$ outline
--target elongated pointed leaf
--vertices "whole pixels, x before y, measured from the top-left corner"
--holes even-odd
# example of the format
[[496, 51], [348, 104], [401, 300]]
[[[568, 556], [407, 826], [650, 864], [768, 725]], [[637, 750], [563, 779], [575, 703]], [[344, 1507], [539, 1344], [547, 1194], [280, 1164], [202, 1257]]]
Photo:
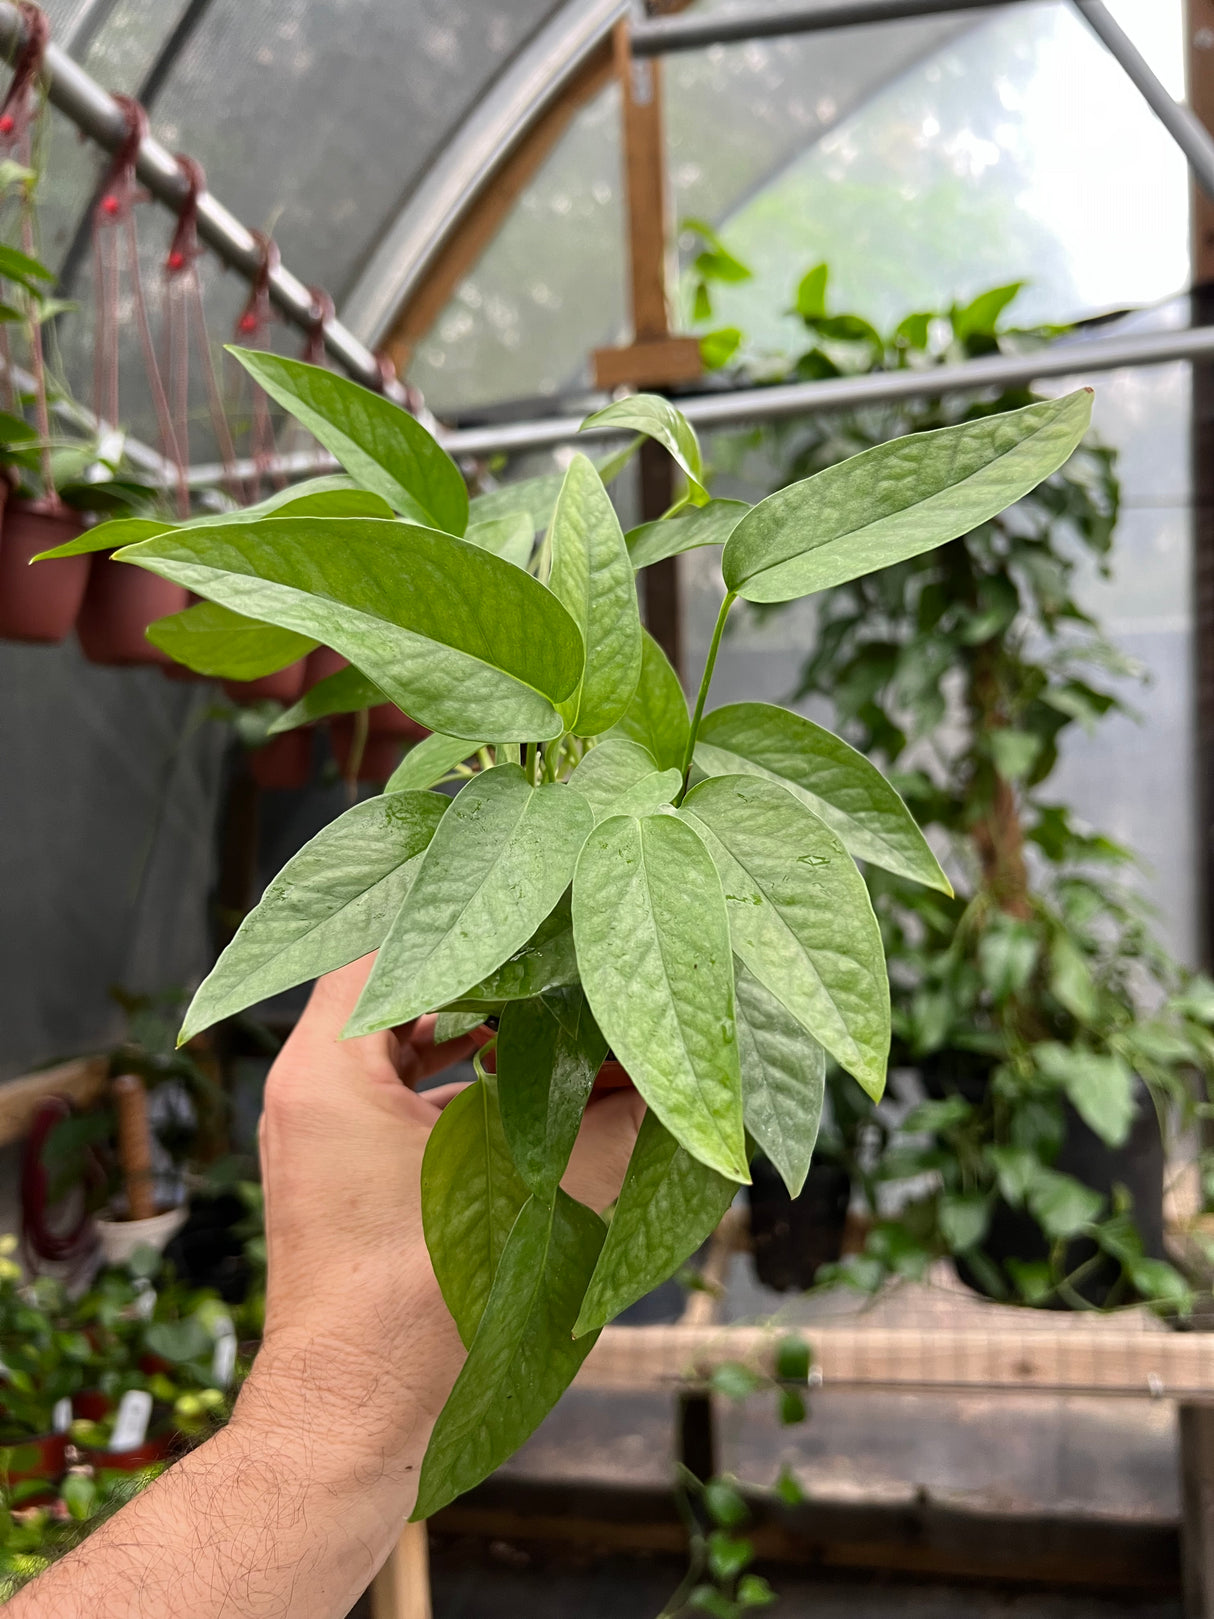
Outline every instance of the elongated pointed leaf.
[[385, 791], [397, 791], [409, 788], [423, 790], [431, 787], [449, 774], [453, 769], [476, 753], [481, 744], [462, 738], [455, 738], [438, 733], [432, 733], [411, 748], [388, 780]]
[[521, 568], [526, 568], [534, 546], [535, 530], [532, 519], [525, 513], [516, 513], [496, 519], [475, 522], [469, 525], [466, 534], [468, 540]]
[[583, 736], [600, 736], [621, 718], [633, 696], [641, 673], [641, 627], [633, 570], [615, 511], [594, 467], [585, 456], [575, 456], [568, 469], [552, 522], [549, 588], [564, 605], [581, 632], [586, 649], [586, 661], [580, 688], [562, 707], [569, 729]]
[[34, 563], [61, 558], [107, 551], [146, 540], [166, 531], [171, 525], [157, 519], [123, 518], [96, 525], [63, 544], [38, 554], [33, 559]]
[[[563, 729], [554, 705], [570, 695], [580, 676], [584, 656], [579, 631], [562, 606], [537, 580], [478, 547], [433, 530], [392, 521], [271, 517], [252, 524], [171, 531], [117, 553], [121, 560], [142, 565], [234, 610], [312, 637], [342, 654], [419, 723], [447, 734], [481, 735], [486, 726], [502, 740], [548, 740]], [[492, 603], [492, 611], [474, 612], [475, 603]]]
[[826, 1060], [824, 1050], [781, 1003], [735, 955], [735, 990], [746, 1128], [781, 1175], [791, 1195], [796, 1196], [804, 1186], [820, 1124], [824, 1093]]
[[633, 698], [611, 735], [630, 739], [647, 748], [660, 769], [681, 768], [690, 726], [690, 720], [685, 696], [677, 675], [662, 649], [648, 632], [643, 632], [641, 673]]
[[[246, 523], [259, 515], [340, 516], [393, 517], [392, 509], [379, 495], [355, 488], [346, 477], [317, 478], [280, 490], [253, 506], [193, 518], [188, 525], [193, 529], [225, 526], [234, 523]], [[34, 561], [115, 550], [186, 525], [159, 519], [121, 518], [97, 525], [65, 544], [41, 554]]]
[[710, 499], [703, 483], [703, 466], [701, 450], [694, 430], [683, 414], [666, 400], [657, 395], [637, 394], [615, 402], [585, 419], [580, 430], [609, 427], [630, 430], [652, 438], [667, 450], [688, 479], [693, 505], [703, 505]]
[[628, 531], [626, 541], [633, 567], [637, 569], [696, 548], [724, 544], [737, 524], [750, 508], [746, 502], [714, 498], [706, 506], [686, 508], [678, 517], [647, 523]]
[[435, 1425], [422, 1466], [414, 1519], [424, 1519], [489, 1475], [529, 1437], [572, 1380], [594, 1341], [592, 1336], [573, 1342], [572, 1326], [604, 1238], [604, 1224], [593, 1212], [558, 1191], [551, 1209], [535, 1197], [525, 1204], [510, 1234], [476, 1338], [450, 1396]]
[[508, 1004], [500, 1020], [496, 1057], [502, 1121], [514, 1164], [532, 1192], [549, 1203], [566, 1169], [597, 1072], [607, 1054], [607, 1044], [595, 1022], [579, 986]]
[[282, 669], [313, 651], [318, 642], [295, 632], [249, 618], [212, 602], [201, 602], [158, 620], [147, 627], [147, 639], [185, 667], [210, 677], [237, 680], [254, 680]]
[[470, 504], [470, 521], [480, 524], [524, 513], [531, 522], [533, 534], [548, 527], [564, 480], [564, 473], [554, 472], [509, 483], [474, 497]]
[[474, 777], [455, 798], [436, 840], [431, 842], [410, 896], [380, 949], [375, 966], [345, 1032], [349, 1036], [394, 1026], [455, 1000], [523, 946], [556, 905], [572, 877], [577, 857], [593, 823], [589, 807], [579, 793], [562, 782], [533, 788], [519, 767], [505, 764]]
[[721, 562], [726, 585], [745, 600], [780, 603], [823, 590], [917, 555], [964, 534], [1006, 509], [1059, 468], [1080, 444], [1090, 422], [1092, 391], [1084, 389], [1060, 399], [885, 443], [779, 491], [756, 505], [731, 533]]
[[599, 825], [585, 843], [574, 878], [572, 911], [575, 942], [582, 981], [595, 1018], [646, 1102], [691, 1155], [739, 1182], [748, 1180], [727, 912], [720, 881], [707, 849], [688, 825], [671, 814], [644, 818], [614, 817]]
[[737, 1182], [702, 1164], [682, 1147], [651, 1111], [642, 1122], [607, 1235], [574, 1328], [575, 1337], [594, 1332], [674, 1274], [714, 1231], [737, 1195]]
[[763, 703], [738, 703], [704, 716], [696, 743], [696, 764], [709, 775], [744, 773], [780, 782], [833, 829], [854, 856], [951, 895], [951, 885], [898, 793], [870, 761], [831, 732], [786, 709]]
[[398, 793], [376, 797], [353, 807], [310, 840], [275, 877], [195, 995], [182, 1026], [179, 1044], [213, 1023], [270, 996], [338, 968], [380, 947], [409, 890], [426, 849], [449, 803], [441, 794]]
[[479, 1027], [483, 1020], [479, 1011], [471, 1012], [441, 1012], [435, 1018], [433, 1039], [436, 1046], [444, 1044], [459, 1038]]
[[277, 735], [334, 715], [346, 714], [379, 705], [386, 700], [383, 691], [352, 665], [348, 665], [319, 681], [307, 691], [301, 699], [281, 714], [269, 728], [268, 734]]
[[680, 814], [696, 829], [710, 851], [724, 884], [733, 948], [749, 970], [875, 1099], [883, 1090], [890, 1037], [889, 993], [880, 934], [864, 882], [837, 836], [783, 786], [748, 776], [713, 777], [688, 793]]
[[265, 391], [307, 428], [359, 482], [380, 495], [406, 518], [462, 536], [468, 522], [468, 496], [462, 475], [452, 460], [418, 421], [394, 403], [327, 369], [263, 352], [230, 346], [229, 351]]
[[651, 754], [641, 745], [623, 737], [612, 736], [588, 751], [573, 772], [570, 781], [590, 803], [597, 824], [613, 815], [647, 815], [672, 802], [682, 785], [681, 773], [676, 769], [659, 771]]
[[523, 1000], [579, 983], [572, 926], [570, 896], [567, 892], [524, 945], [460, 998], [460, 1004], [474, 1002], [486, 1005], [496, 1005], [506, 1001]]
[[425, 1239], [440, 1290], [465, 1345], [471, 1345], [484, 1312], [507, 1238], [529, 1192], [514, 1167], [501, 1122], [497, 1083], [492, 1075], [485, 1075], [454, 1097], [443, 1110], [427, 1142], [421, 1173], [421, 1204]]

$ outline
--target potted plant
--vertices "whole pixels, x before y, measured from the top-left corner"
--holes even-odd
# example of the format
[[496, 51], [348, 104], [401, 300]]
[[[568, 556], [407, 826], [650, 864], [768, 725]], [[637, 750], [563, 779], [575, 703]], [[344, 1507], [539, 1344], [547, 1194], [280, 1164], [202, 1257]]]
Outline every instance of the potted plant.
[[[1163, 1259], [1161, 1119], [1189, 1127], [1214, 1070], [1214, 986], [1182, 970], [1154, 941], [1145, 908], [1123, 876], [1131, 857], [1111, 840], [1081, 827], [1049, 791], [1066, 728], [1094, 724], [1123, 705], [1105, 680], [1129, 668], [1076, 598], [1080, 558], [1107, 572], [1119, 501], [1113, 453], [1091, 443], [1009, 512], [995, 515], [942, 548], [824, 593], [798, 695], [827, 697], [860, 751], [878, 755], [959, 878], [956, 896], [918, 890], [896, 874], [873, 872], [871, 885], [891, 967], [895, 1066], [918, 1069], [928, 1100], [901, 1119], [841, 1117], [840, 1147], [877, 1220], [864, 1253], [837, 1273], [875, 1287], [892, 1273], [920, 1274], [933, 1256], [952, 1254], [964, 1279], [998, 1299], [1056, 1306], [1109, 1305], [1139, 1297], [1184, 1304], [1185, 1282]], [[860, 316], [829, 313], [825, 265], [804, 277], [795, 300], [811, 344], [786, 365], [791, 375], [829, 375], [919, 367], [1027, 345], [1051, 334], [1004, 327], [1019, 285], [994, 288], [965, 305], [912, 315], [886, 336]], [[788, 424], [765, 441], [783, 479], [812, 478], [867, 444], [980, 420], [1033, 399], [1020, 389], [992, 403], [924, 400]]]
[[66, 1298], [61, 1285], [46, 1277], [24, 1284], [19, 1267], [11, 1257], [17, 1243], [14, 1236], [0, 1238], [0, 1364], [0, 1475], [15, 1499], [27, 1505], [43, 1499], [65, 1469], [71, 1397], [81, 1388], [91, 1348], [85, 1335], [65, 1318]]
[[[734, 603], [790, 601], [932, 548], [992, 517], [1065, 461], [1082, 439], [1091, 411], [1087, 392], [884, 447], [742, 511], [709, 502], [695, 433], [666, 401], [644, 395], [613, 404], [585, 425], [651, 436], [674, 456], [687, 488], [667, 520], [631, 553], [595, 466], [579, 455], [566, 472], [546, 541], [525, 569], [479, 542], [461, 473], [412, 416], [331, 373], [268, 354], [239, 353], [251, 374], [397, 516], [255, 516], [242, 523], [172, 529], [116, 553], [231, 611], [331, 647], [384, 697], [434, 733], [412, 750], [384, 794], [350, 808], [283, 868], [194, 998], [179, 1039], [278, 991], [377, 949], [377, 962], [345, 1033], [387, 1029], [436, 1008], [452, 1021], [497, 1016], [495, 1066], [446, 1109], [428, 1144], [421, 1189], [427, 1243], [448, 1306], [470, 1350], [422, 1465], [417, 1514], [426, 1515], [481, 1479], [531, 1432], [573, 1376], [605, 1321], [677, 1269], [713, 1228], [749, 1175], [750, 1136], [799, 1190], [816, 1136], [826, 1050], [876, 1096], [885, 1082], [890, 1008], [879, 931], [855, 857], [883, 863], [946, 894], [950, 886], [898, 795], [863, 756], [799, 716], [768, 706], [736, 741], [724, 767], [698, 747], [714, 663]], [[634, 571], [657, 556], [721, 541], [724, 600], [691, 714], [671, 666], [641, 628]], [[610, 1226], [559, 1188], [582, 1110], [610, 1050], [649, 1106]], [[464, 783], [454, 798], [427, 789], [458, 768]]]

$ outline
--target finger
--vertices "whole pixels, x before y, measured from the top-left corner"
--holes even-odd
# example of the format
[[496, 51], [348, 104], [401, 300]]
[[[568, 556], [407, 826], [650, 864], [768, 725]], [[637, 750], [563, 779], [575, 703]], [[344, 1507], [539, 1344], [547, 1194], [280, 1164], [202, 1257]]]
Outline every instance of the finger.
[[469, 1088], [474, 1081], [453, 1081], [427, 1090], [419, 1094], [418, 1100], [431, 1105], [438, 1111], [442, 1110], [458, 1095]]
[[465, 1035], [437, 1044], [434, 1040], [434, 1032], [437, 1022], [437, 1014], [425, 1014], [408, 1025], [394, 1031], [401, 1042], [398, 1058], [398, 1067], [405, 1083], [415, 1086], [420, 1080], [431, 1077], [466, 1059], [493, 1037], [492, 1032], [483, 1026]]
[[587, 1107], [562, 1185], [571, 1196], [600, 1212], [617, 1198], [645, 1111], [645, 1104], [637, 1092], [630, 1089], [612, 1092]]

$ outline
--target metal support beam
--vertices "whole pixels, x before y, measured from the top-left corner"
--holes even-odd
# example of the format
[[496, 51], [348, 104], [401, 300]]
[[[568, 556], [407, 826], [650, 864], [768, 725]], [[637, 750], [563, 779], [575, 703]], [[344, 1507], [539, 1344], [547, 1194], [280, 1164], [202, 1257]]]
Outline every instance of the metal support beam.
[[[48, 97], [77, 127], [107, 151], [115, 151], [127, 135], [126, 119], [112, 97], [61, 49], [51, 43], [47, 51], [44, 70]], [[197, 220], [199, 236], [223, 261], [250, 282], [258, 274], [262, 251], [255, 236], [208, 192], [199, 199]], [[141, 146], [136, 166], [138, 177], [154, 197], [176, 213], [187, 197], [188, 181], [173, 155], [157, 141], [148, 137]], [[377, 358], [336, 319], [324, 323], [324, 340], [327, 351], [359, 381], [378, 390], [382, 384]], [[305, 330], [314, 329], [315, 304], [308, 287], [281, 266], [272, 272], [268, 286], [274, 303], [287, 318]], [[23, 28], [20, 12], [7, 0], [0, 0], [0, 50], [11, 60], [22, 40]]]
[[[814, 382], [723, 391], [677, 399], [678, 406], [696, 427], [710, 429], [762, 421], [808, 416], [823, 410], [842, 410], [948, 394], [1028, 385], [1045, 379], [1214, 358], [1214, 327], [1058, 342], [1033, 354], [996, 356], [922, 371], [901, 371]], [[548, 449], [580, 440], [581, 415], [529, 422], [507, 423], [458, 429], [433, 428], [439, 441], [453, 457], [475, 457]], [[322, 470], [315, 451], [275, 460], [272, 469], [289, 476]], [[190, 484], [199, 488], [221, 483], [233, 471], [215, 463], [190, 467]], [[235, 476], [246, 476], [256, 470], [252, 461], [235, 465]], [[586, 413], [601, 407], [607, 400], [599, 398], [586, 404]]]
[[1191, 111], [1173, 98], [1129, 37], [1115, 20], [1102, 0], [1073, 0], [1077, 10], [1122, 68], [1185, 155], [1194, 176], [1208, 196], [1214, 199], [1214, 138]]
[[744, 43], [752, 40], [953, 13], [1004, 10], [1011, 4], [1024, 4], [1028, 0], [812, 0], [808, 3], [779, 6], [754, 6], [706, 16], [666, 17], [635, 21], [632, 30], [633, 56], [654, 56], [704, 49], [717, 44]]

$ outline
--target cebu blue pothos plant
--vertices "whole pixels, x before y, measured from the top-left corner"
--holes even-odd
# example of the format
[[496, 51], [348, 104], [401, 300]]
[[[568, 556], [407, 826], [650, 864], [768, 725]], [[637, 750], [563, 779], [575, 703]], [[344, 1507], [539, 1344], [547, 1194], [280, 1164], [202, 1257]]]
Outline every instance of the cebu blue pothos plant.
[[[265, 354], [237, 354], [259, 382], [341, 460], [350, 475], [252, 512], [136, 534], [118, 557], [185, 585], [205, 600], [149, 632], [183, 662], [209, 673], [285, 664], [320, 642], [350, 661], [311, 712], [389, 700], [434, 732], [405, 758], [384, 794], [355, 806], [316, 836], [278, 875], [196, 995], [180, 1037], [376, 949], [379, 956], [345, 1032], [361, 1036], [439, 1010], [445, 1033], [496, 1017], [496, 1077], [485, 1074], [444, 1111], [426, 1152], [422, 1190], [426, 1239], [444, 1295], [469, 1352], [424, 1461], [416, 1512], [425, 1516], [484, 1477], [528, 1436], [570, 1381], [604, 1323], [674, 1271], [718, 1223], [760, 1145], [796, 1192], [805, 1178], [818, 1126], [827, 1052], [874, 1097], [884, 1085], [891, 1012], [880, 934], [857, 859], [951, 893], [948, 881], [896, 792], [861, 754], [799, 715], [764, 704], [704, 713], [720, 639], [734, 602], [787, 602], [919, 554], [987, 521], [1052, 473], [1079, 445], [1091, 416], [1089, 392], [883, 445], [748, 507], [708, 498], [692, 427], [663, 399], [641, 395], [608, 406], [584, 425], [650, 436], [669, 450], [687, 482], [684, 496], [663, 520], [624, 535], [595, 466], [575, 456], [550, 513], [543, 481], [471, 507], [458, 468], [417, 422], [389, 402], [325, 371]], [[635, 571], [660, 557], [720, 543], [725, 594], [692, 714], [671, 666], [640, 624]], [[610, 1049], [649, 1107], [610, 1223], [565, 1194], [560, 1181], [597, 1073]], [[113, 545], [114, 526], [79, 543]], [[463, 782], [454, 797], [431, 789], [453, 777]]]

